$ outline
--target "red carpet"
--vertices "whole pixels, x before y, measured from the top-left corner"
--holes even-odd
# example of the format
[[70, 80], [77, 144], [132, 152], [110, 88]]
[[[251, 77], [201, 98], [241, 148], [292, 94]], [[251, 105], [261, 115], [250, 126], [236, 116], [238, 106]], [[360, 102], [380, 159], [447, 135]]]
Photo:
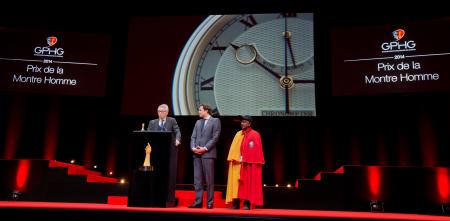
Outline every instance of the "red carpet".
[[235, 210], [222, 208], [209, 210], [209, 209], [170, 208], [150, 208], [128, 207], [121, 205], [95, 204], [83, 203], [61, 203], [39, 202], [26, 202], [4, 201], [0, 201], [0, 209], [39, 209], [52, 211], [53, 210], [60, 210], [115, 211], [157, 213], [167, 213], [180, 214], [226, 216], [228, 215], [241, 216], [269, 217], [274, 219], [279, 218], [325, 218], [348, 219], [384, 220], [405, 220], [438, 221], [445, 220], [450, 221], [450, 217], [441, 216], [410, 214], [386, 213], [355, 212], [341, 211], [329, 211], [307, 210], [290, 210], [268, 209], [240, 210]]

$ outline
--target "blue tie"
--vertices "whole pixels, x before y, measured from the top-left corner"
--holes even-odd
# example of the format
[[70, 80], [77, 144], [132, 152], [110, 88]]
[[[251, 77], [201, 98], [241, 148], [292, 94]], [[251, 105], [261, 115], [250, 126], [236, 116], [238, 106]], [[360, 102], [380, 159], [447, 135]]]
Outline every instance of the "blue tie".
[[205, 124], [205, 119], [201, 119], [201, 131], [203, 131]]
[[161, 132], [162, 131], [165, 131], [164, 122], [164, 120], [162, 120], [160, 127]]

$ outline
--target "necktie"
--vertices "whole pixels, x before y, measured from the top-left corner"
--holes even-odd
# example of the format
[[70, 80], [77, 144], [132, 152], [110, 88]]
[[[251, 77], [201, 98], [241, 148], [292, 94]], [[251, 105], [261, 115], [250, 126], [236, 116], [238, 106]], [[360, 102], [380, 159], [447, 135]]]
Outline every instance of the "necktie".
[[165, 131], [164, 122], [164, 120], [161, 121], [160, 129], [161, 131]]
[[205, 119], [201, 119], [201, 131], [203, 131], [205, 124], [206, 120]]

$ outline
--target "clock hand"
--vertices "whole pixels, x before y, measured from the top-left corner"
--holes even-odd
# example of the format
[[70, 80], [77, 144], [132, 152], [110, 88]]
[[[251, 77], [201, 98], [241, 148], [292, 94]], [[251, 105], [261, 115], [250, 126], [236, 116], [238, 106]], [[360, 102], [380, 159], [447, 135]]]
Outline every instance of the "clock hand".
[[278, 79], [282, 78], [281, 77], [280, 75], [269, 68], [260, 62], [256, 60], [255, 61], [256, 65], [257, 64], [267, 71], [271, 74]]
[[[287, 54], [288, 44], [289, 46], [286, 36], [287, 38], [287, 17], [285, 17], [285, 30], [283, 33], [283, 34], [285, 37], [285, 55], [284, 53], [285, 61], [285, 73], [284, 77], [288, 80], [288, 69]], [[289, 97], [289, 89], [286, 85], [285, 88], [285, 107], [286, 113], [288, 113], [290, 112]]]
[[285, 38], [285, 41], [287, 41], [288, 46], [290, 53], [294, 68], [296, 67], [295, 57], [294, 55], [291, 41], [292, 33], [288, 31], [284, 32], [283, 34]]
[[[283, 88], [287, 87], [289, 89], [293, 87], [295, 83], [315, 83], [315, 81], [313, 80], [295, 80], [290, 76], [282, 76], [265, 65], [260, 61], [255, 58], [254, 60], [253, 58], [248, 61], [244, 61], [241, 59], [237, 58], [238, 62], [244, 64], [249, 64], [254, 62], [255, 63], [260, 66], [276, 78], [280, 80], [280, 86]], [[240, 50], [238, 49], [244, 46], [239, 46], [232, 43], [230, 45], [236, 50]], [[250, 45], [245, 45], [245, 46], [253, 48], [256, 54], [256, 49], [254, 49], [254, 47]]]
[[[256, 58], [258, 55], [256, 49], [251, 45], [244, 45], [238, 46], [232, 43], [230, 44], [236, 51], [235, 56], [239, 63], [246, 64], [255, 63], [264, 69], [273, 76], [278, 79], [282, 78], [280, 77], [282, 76], [265, 65], [261, 62], [256, 59]], [[239, 49], [243, 48], [241, 47], [250, 47], [251, 49], [255, 54], [254, 58], [250, 59], [250, 61], [243, 61], [243, 60], [239, 58], [238, 53]]]

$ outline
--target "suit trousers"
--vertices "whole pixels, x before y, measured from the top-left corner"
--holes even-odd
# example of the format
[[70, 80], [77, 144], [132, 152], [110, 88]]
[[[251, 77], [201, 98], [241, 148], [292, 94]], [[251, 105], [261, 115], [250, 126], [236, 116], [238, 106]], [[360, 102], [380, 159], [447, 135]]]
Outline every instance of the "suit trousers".
[[203, 188], [203, 178], [206, 182], [207, 200], [207, 205], [213, 205], [214, 199], [214, 160], [216, 159], [210, 158], [202, 158], [194, 156], [194, 178], [195, 196], [195, 200], [194, 204], [202, 204]]

